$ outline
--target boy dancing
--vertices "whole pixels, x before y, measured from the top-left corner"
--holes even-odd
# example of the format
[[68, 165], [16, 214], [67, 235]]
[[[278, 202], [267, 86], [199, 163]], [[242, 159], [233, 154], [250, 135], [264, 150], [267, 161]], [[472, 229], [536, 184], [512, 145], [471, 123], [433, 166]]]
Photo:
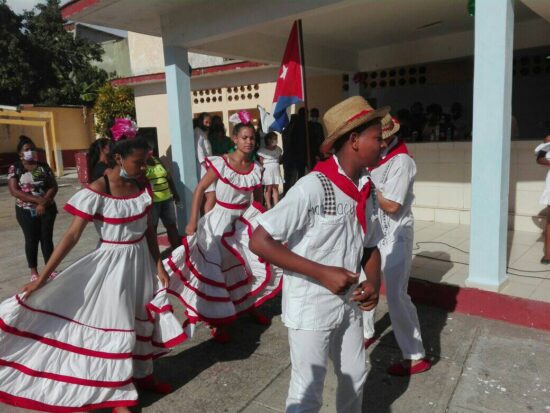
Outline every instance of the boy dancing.
[[[414, 218], [411, 210], [414, 199], [413, 186], [416, 173], [416, 164], [409, 154], [405, 143], [397, 137], [400, 127], [399, 122], [387, 114], [382, 121], [382, 134], [387, 146], [377, 167], [371, 169], [371, 176], [376, 188], [376, 194], [379, 207], [377, 211], [383, 238], [378, 245], [381, 256], [382, 269], [390, 318], [395, 336], [403, 355], [403, 360], [390, 366], [388, 370], [389, 375], [406, 376], [430, 370], [431, 363], [425, 355], [416, 308], [412, 302], [407, 290], [411, 267], [414, 230]], [[366, 348], [376, 340], [374, 336], [374, 310], [364, 313], [365, 341]]]
[[[338, 379], [337, 412], [361, 412], [363, 386], [367, 375], [364, 347], [361, 310], [369, 310], [377, 306], [380, 283], [380, 255], [376, 246], [381, 237], [377, 224], [377, 217], [372, 210], [371, 183], [365, 168], [376, 165], [385, 143], [382, 138], [380, 121], [390, 108], [375, 110], [363, 98], [356, 96], [347, 99], [327, 111], [324, 117], [327, 135], [321, 147], [322, 152], [333, 151], [335, 155], [318, 164], [313, 172], [298, 181], [279, 204], [258, 218], [258, 227], [254, 232], [250, 242], [250, 249], [265, 260], [284, 269], [282, 319], [288, 330], [292, 366], [292, 370], [286, 409], [287, 413], [304, 412], [318, 412], [322, 405], [322, 395], [328, 357], [332, 360]], [[361, 261], [364, 255], [365, 261], [364, 270], [368, 279], [360, 283]]]

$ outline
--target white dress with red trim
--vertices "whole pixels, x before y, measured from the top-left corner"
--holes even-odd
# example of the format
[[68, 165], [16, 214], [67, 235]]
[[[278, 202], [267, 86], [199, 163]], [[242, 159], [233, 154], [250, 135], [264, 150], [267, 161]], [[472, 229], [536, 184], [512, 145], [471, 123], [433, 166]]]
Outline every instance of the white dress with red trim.
[[147, 215], [152, 203], [151, 191], [145, 190], [133, 197], [117, 198], [87, 188], [80, 191], [69, 200], [65, 208], [69, 213], [94, 222], [101, 239], [98, 248], [71, 265], [25, 300], [20, 294], [0, 303], [0, 402], [35, 410], [58, 412], [73, 412], [136, 404], [138, 396], [133, 380], [151, 376], [153, 368], [152, 360], [185, 339], [181, 325], [172, 313], [165, 290], [159, 290], [155, 266], [144, 236], [147, 226]]
[[279, 161], [282, 155], [282, 150], [278, 145], [272, 150], [268, 149], [264, 147], [258, 150], [257, 155], [263, 159], [263, 163], [264, 171], [262, 182], [263, 185], [281, 185], [285, 183], [281, 175], [280, 169], [280, 165]]
[[164, 261], [165, 268], [171, 277], [170, 292], [178, 297], [186, 308], [185, 332], [191, 338], [196, 323], [201, 320], [216, 326], [232, 322], [240, 315], [260, 305], [277, 294], [281, 290], [282, 270], [263, 261], [249, 250], [248, 243], [253, 230], [257, 226], [256, 219], [263, 211], [261, 205], [252, 202], [254, 189], [261, 188], [262, 167], [254, 162], [246, 173], [237, 172], [228, 163], [225, 158], [216, 156], [207, 158], [207, 165], [217, 174], [216, 191], [217, 206], [199, 220], [196, 234], [182, 238], [183, 245], [173, 251], [171, 256]]

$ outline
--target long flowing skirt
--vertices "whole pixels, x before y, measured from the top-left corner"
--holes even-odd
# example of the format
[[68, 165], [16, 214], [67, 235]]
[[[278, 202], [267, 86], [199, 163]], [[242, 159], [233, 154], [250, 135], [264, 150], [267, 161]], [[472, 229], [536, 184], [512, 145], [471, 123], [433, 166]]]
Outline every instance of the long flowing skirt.
[[185, 339], [180, 323], [174, 316], [165, 291], [155, 294], [153, 289], [158, 287], [154, 264], [144, 239], [138, 243], [129, 245], [102, 244], [99, 248], [73, 264], [26, 299], [21, 294], [0, 303], [0, 401], [17, 406], [36, 410], [58, 412], [85, 411], [100, 408], [135, 405], [138, 397], [133, 380], [152, 375], [152, 360]]
[[192, 236], [184, 237], [182, 246], [173, 251], [172, 255], [163, 263], [171, 278], [169, 292], [178, 297], [186, 308], [184, 326], [186, 334], [191, 337], [197, 322], [203, 321], [213, 325], [221, 325], [233, 322], [238, 316], [255, 308], [278, 293], [282, 286], [282, 270], [262, 260], [248, 249], [248, 244], [253, 231], [256, 226], [256, 218], [262, 211], [261, 205], [253, 204], [241, 216], [230, 211], [226, 212], [217, 207], [200, 222], [198, 231]]

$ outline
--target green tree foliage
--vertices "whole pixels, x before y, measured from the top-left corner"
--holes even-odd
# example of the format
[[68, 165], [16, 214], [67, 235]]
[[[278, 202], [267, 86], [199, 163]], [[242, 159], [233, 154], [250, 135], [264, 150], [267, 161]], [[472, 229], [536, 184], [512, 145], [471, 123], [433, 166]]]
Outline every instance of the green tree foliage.
[[29, 63], [27, 58], [28, 42], [22, 31], [22, 18], [14, 13], [9, 7], [4, 0], [0, 0], [0, 104], [17, 104], [24, 100], [28, 99], [32, 93], [32, 81], [34, 74]]
[[113, 86], [111, 83], [107, 83], [99, 89], [96, 101], [93, 109], [96, 122], [96, 133], [104, 137], [110, 137], [110, 133], [109, 129], [114, 122], [114, 118], [122, 118], [129, 117], [135, 120], [135, 104], [133, 92], [130, 88]]
[[[22, 16], [15, 15], [9, 8], [4, 0], [0, 1], [0, 103], [34, 103], [51, 105], [70, 104], [92, 105], [95, 99], [97, 89], [107, 81], [109, 74], [93, 65], [93, 61], [101, 61], [102, 50], [101, 46], [75, 37], [65, 30], [59, 7], [59, 0], [48, 0], [44, 3], [39, 3], [34, 9], [24, 12]], [[3, 60], [5, 52], [10, 58]], [[11, 49], [6, 50], [4, 44]]]

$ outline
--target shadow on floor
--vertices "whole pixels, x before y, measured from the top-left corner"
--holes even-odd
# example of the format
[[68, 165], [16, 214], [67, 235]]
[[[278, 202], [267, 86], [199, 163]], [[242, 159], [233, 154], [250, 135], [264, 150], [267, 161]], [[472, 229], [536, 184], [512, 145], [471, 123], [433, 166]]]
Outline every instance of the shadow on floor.
[[[374, 345], [369, 357], [370, 367], [364, 389], [363, 412], [374, 413], [391, 413], [393, 403], [407, 391], [410, 383], [410, 377], [399, 377], [391, 376], [385, 371], [391, 364], [401, 359], [402, 355], [392, 330], [386, 331], [391, 325], [390, 314], [386, 312], [375, 324], [376, 335], [382, 337]], [[459, 289], [458, 287], [448, 286], [438, 292], [440, 300], [445, 302], [444, 309], [436, 308], [422, 305], [422, 294], [417, 294], [423, 287], [418, 283], [433, 284], [426, 282], [415, 280], [415, 296], [420, 296], [420, 302], [415, 300], [421, 328], [423, 341], [427, 356], [435, 366], [441, 358], [441, 335], [448, 319], [448, 315], [456, 308], [456, 299]], [[443, 264], [435, 266], [430, 271], [435, 272], [433, 282], [440, 282], [446, 273], [454, 266], [452, 262], [445, 266], [444, 261], [436, 261]], [[429, 252], [431, 256], [436, 256], [442, 260], [450, 260], [448, 253]], [[433, 294], [432, 288], [426, 288], [426, 292]]]
[[[248, 315], [244, 315], [228, 328], [233, 340], [227, 344], [220, 344], [207, 339], [172, 356], [168, 355], [155, 361], [154, 367], [155, 371], [155, 376], [159, 381], [171, 383], [175, 391], [182, 387], [206, 370], [220, 362], [248, 359], [259, 347], [261, 336], [270, 327], [258, 325]], [[261, 313], [271, 318], [281, 314], [281, 294], [261, 306]], [[147, 407], [159, 400], [164, 396], [151, 393], [141, 393], [140, 398], [140, 407]], [[141, 408], [133, 408], [132, 412], [140, 412]], [[206, 331], [202, 331], [200, 335], [205, 336]], [[207, 330], [204, 325], [201, 330]], [[199, 335], [199, 330], [194, 334]]]

